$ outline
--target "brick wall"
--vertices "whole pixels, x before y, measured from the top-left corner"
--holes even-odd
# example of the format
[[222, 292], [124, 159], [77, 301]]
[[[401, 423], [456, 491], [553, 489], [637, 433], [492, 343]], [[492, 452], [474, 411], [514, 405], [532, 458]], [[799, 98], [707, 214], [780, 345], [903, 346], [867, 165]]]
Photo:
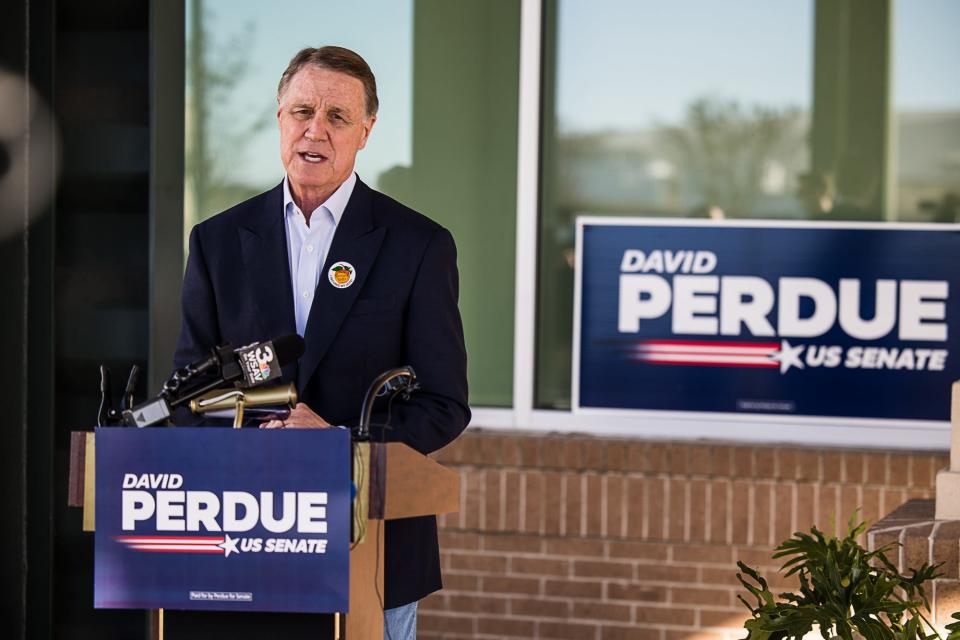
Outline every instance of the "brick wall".
[[[675, 640], [731, 640], [745, 636], [742, 624], [746, 610], [737, 602], [736, 559], [772, 573], [777, 565], [769, 559], [771, 549], [795, 530], [817, 525], [831, 531], [834, 513], [843, 524], [857, 506], [873, 522], [911, 498], [932, 498], [935, 472], [947, 465], [947, 454], [822, 450], [783, 446], [747, 446], [488, 432], [474, 428], [436, 457], [462, 474], [461, 511], [440, 517], [444, 590], [422, 602], [418, 626], [420, 638], [543, 638]], [[775, 590], [789, 585], [773, 580]]]

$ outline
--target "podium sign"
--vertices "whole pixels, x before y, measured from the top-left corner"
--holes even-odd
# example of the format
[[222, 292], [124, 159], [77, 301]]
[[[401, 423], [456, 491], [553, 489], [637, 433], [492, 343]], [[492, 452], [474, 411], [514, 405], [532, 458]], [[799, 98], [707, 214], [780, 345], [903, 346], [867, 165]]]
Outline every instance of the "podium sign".
[[96, 431], [96, 470], [95, 608], [159, 608], [233, 611], [344, 612], [348, 610], [350, 509], [350, 437], [345, 430], [274, 430], [199, 428], [104, 428]]

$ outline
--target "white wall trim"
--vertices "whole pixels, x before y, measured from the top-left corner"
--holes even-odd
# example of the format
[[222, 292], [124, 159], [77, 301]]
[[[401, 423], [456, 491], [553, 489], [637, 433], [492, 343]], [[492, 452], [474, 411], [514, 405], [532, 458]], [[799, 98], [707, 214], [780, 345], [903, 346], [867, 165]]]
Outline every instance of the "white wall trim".
[[533, 409], [534, 397], [536, 330], [538, 215], [540, 135], [540, 113], [542, 0], [521, 0], [520, 60], [518, 120], [518, 142], [516, 228], [513, 399], [514, 424], [528, 422]]
[[780, 444], [803, 446], [849, 447], [859, 449], [932, 450], [936, 451], [949, 450], [950, 428], [948, 423], [917, 424], [908, 428], [883, 425], [857, 426], [827, 423], [809, 424], [740, 421], [739, 417], [729, 420], [705, 420], [692, 417], [661, 417], [573, 414], [567, 411], [533, 410], [526, 421], [518, 421], [516, 412], [506, 409], [477, 409], [470, 428], [512, 432], [523, 431], [538, 433], [578, 434], [594, 436], [686, 441], [699, 440], [738, 442], [745, 444]]
[[517, 428], [514, 410], [505, 408], [490, 408], [480, 407], [478, 408], [471, 408], [472, 412], [472, 418], [470, 423], [470, 427], [492, 428], [505, 429], [513, 429]]

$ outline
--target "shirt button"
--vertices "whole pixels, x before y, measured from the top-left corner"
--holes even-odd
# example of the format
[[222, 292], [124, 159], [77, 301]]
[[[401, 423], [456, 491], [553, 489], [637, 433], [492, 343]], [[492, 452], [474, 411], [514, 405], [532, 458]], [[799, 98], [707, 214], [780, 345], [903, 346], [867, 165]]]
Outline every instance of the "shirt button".
[[314, 248], [314, 245], [310, 244], [306, 246], [306, 250], [309, 252], [313, 252]]
[[303, 295], [304, 298], [308, 298], [310, 297], [310, 293], [308, 290], [304, 290], [302, 295]]

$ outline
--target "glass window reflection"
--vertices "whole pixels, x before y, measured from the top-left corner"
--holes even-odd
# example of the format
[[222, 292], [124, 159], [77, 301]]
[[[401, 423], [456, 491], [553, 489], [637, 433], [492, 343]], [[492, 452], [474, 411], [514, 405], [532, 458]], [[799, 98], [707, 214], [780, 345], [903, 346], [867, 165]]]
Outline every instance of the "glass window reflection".
[[743, 0], [733, 3], [687, 0], [674, 2], [550, 0], [546, 3], [543, 143], [538, 324], [537, 405], [548, 409], [569, 407], [572, 315], [574, 219], [578, 215], [874, 221], [955, 221], [960, 207], [960, 86], [952, 78], [960, 58], [960, 43], [950, 32], [960, 21], [960, 4], [944, 0], [918, 2], [849, 0]]
[[381, 108], [368, 145], [357, 156], [356, 172], [369, 185], [425, 214], [449, 229], [457, 240], [461, 290], [460, 303], [467, 349], [471, 399], [473, 406], [510, 406], [512, 401], [513, 329], [519, 31], [519, 4], [512, 0], [364, 0], [336, 5], [306, 0], [293, 0], [279, 4], [217, 0], [187, 0], [185, 243], [192, 225], [279, 183], [283, 176], [275, 114], [277, 81], [291, 58], [301, 47], [335, 44], [356, 50], [367, 60], [376, 75]]

